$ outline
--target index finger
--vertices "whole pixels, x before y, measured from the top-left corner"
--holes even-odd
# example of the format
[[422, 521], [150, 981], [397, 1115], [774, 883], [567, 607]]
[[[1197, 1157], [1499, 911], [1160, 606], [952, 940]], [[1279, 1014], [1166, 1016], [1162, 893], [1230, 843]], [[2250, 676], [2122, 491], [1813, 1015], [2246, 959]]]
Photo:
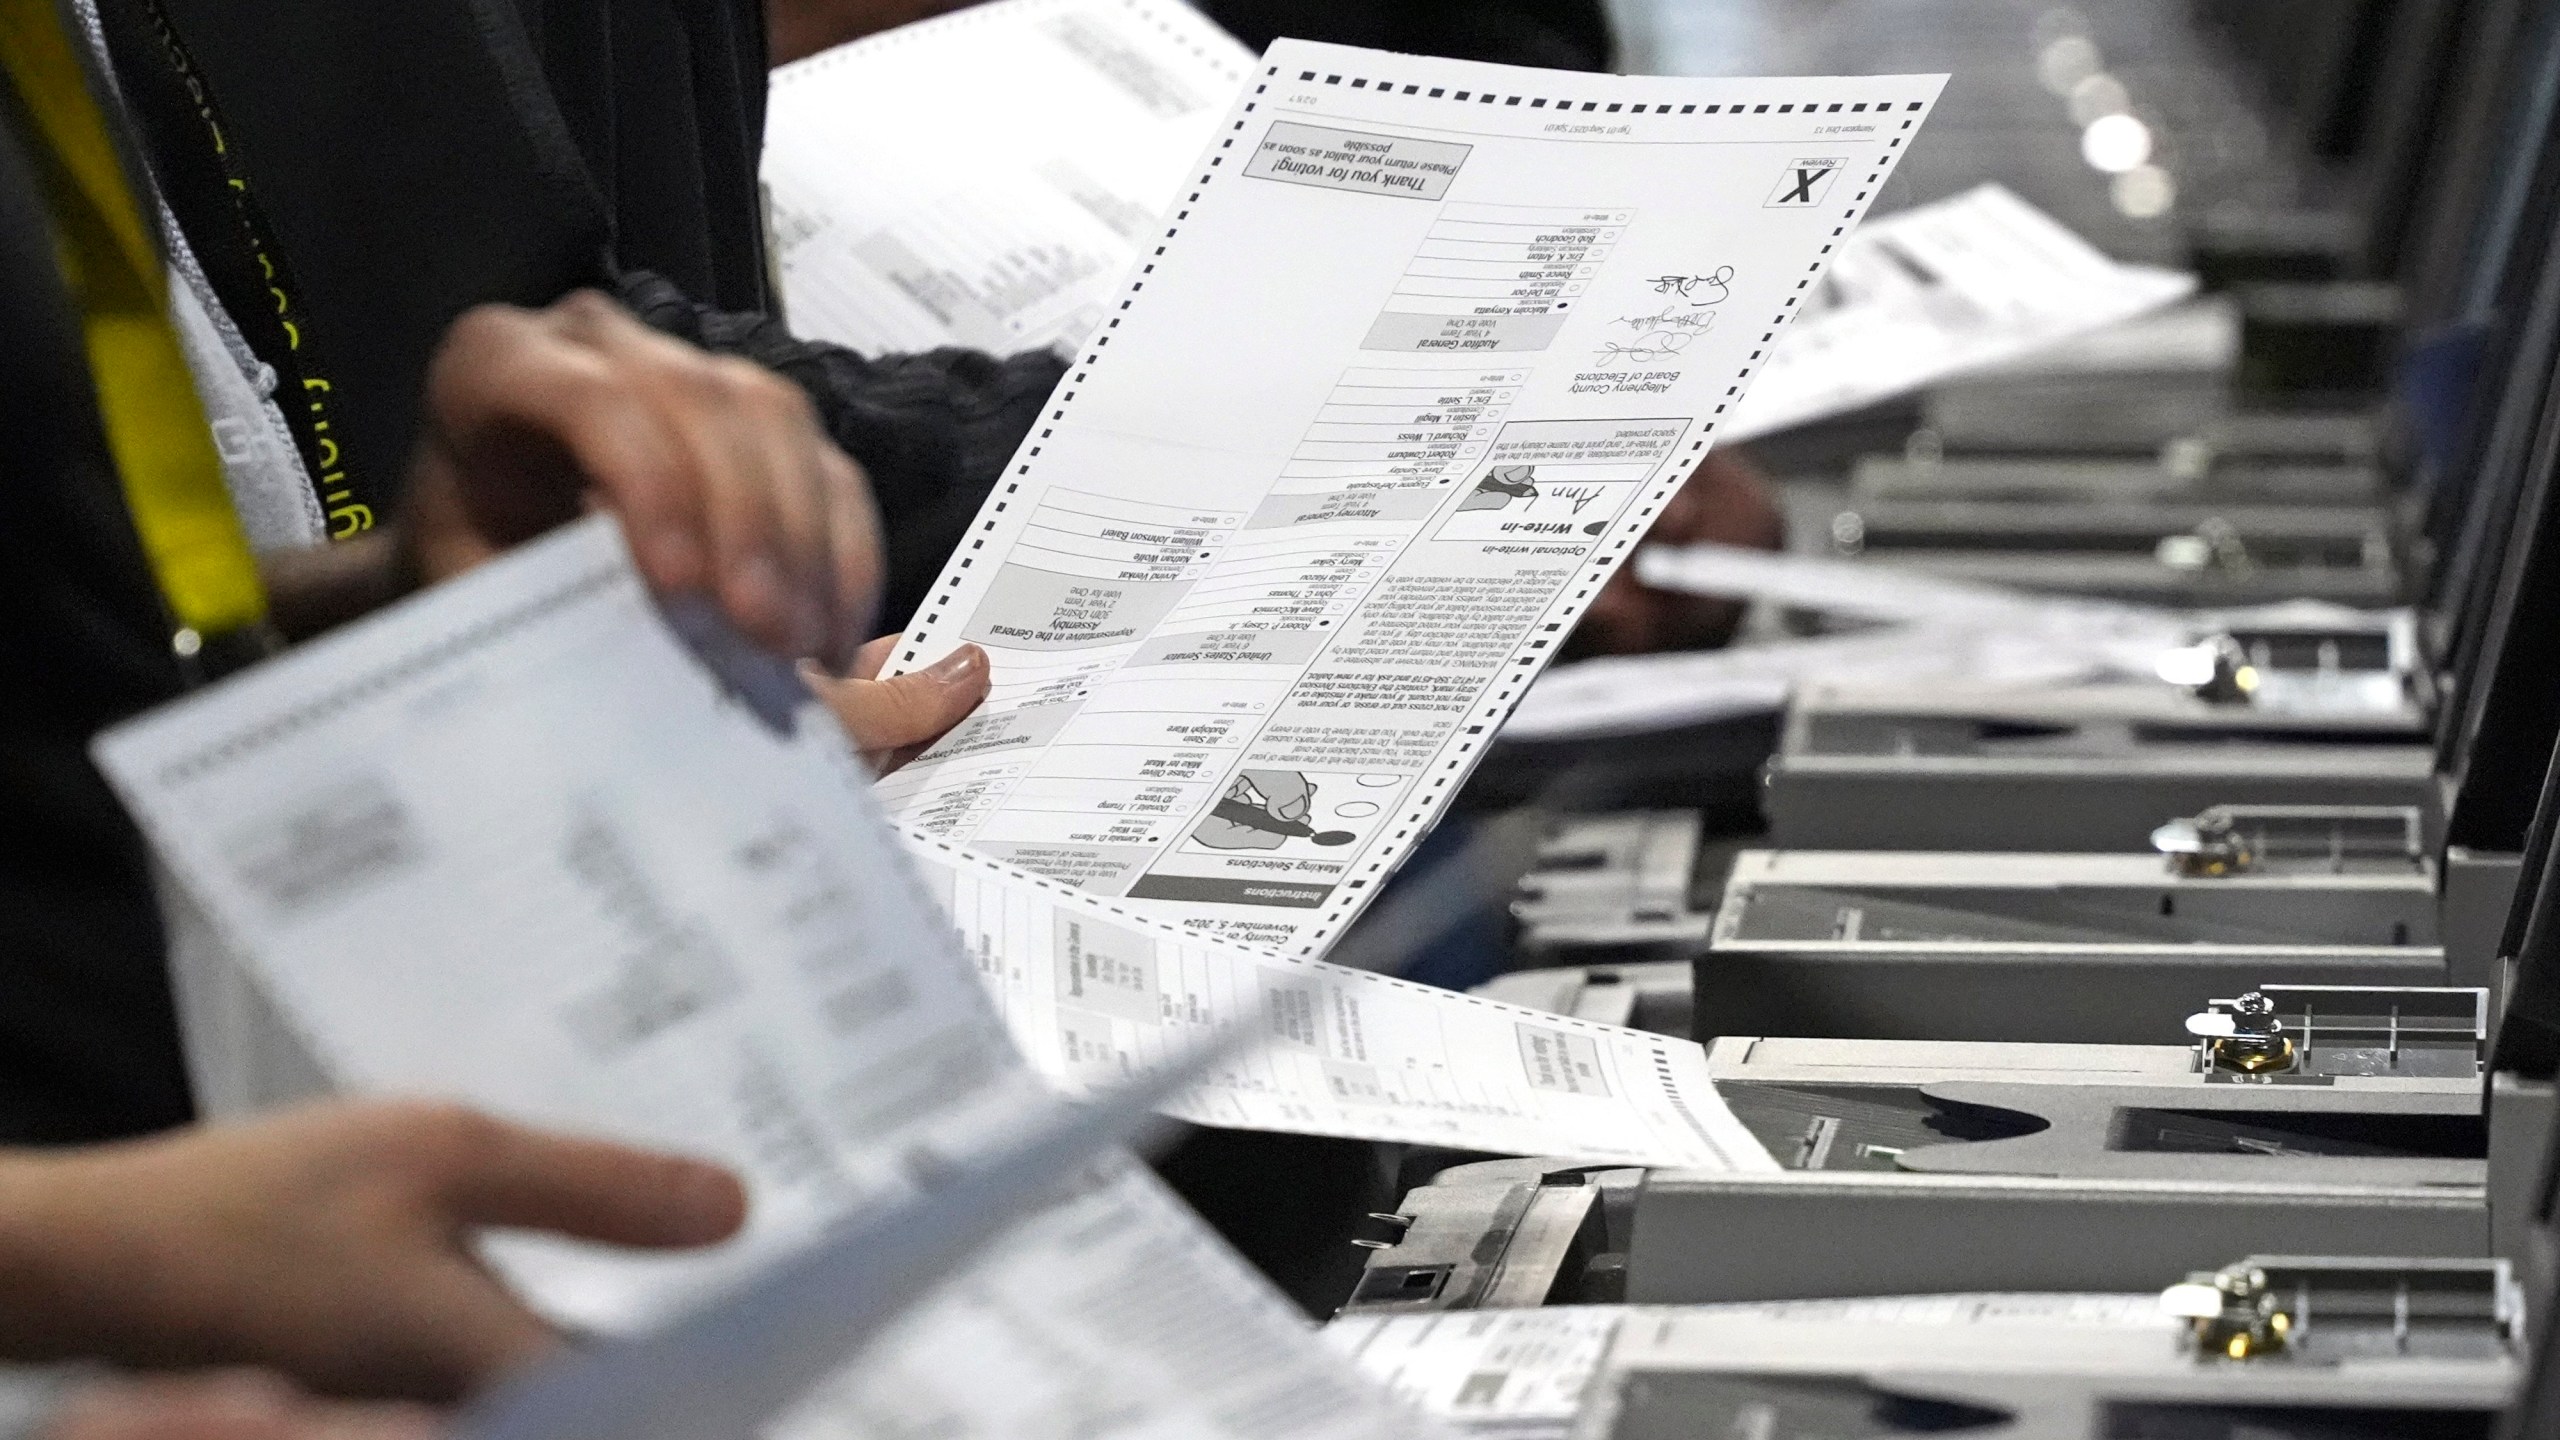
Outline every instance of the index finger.
[[434, 1190], [455, 1223], [535, 1229], [614, 1244], [656, 1248], [680, 1248], [712, 1244], [733, 1235], [744, 1222], [748, 1203], [743, 1183], [727, 1169], [709, 1163], [615, 1143], [539, 1132], [492, 1120], [466, 1141]]

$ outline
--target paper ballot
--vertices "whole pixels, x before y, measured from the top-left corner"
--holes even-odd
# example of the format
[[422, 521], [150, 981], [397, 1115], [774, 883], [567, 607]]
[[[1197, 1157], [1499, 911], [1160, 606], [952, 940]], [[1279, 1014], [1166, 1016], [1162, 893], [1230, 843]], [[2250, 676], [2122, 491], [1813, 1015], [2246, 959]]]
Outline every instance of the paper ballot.
[[1326, 1326], [1325, 1338], [1406, 1401], [1472, 1435], [1563, 1440], [1590, 1412], [1600, 1379], [1613, 1370], [1654, 1367], [1756, 1368], [1774, 1363], [1797, 1369], [1877, 1362], [1882, 1345], [1900, 1347], [1916, 1334], [1935, 1338], [1938, 1349], [2006, 1369], [2121, 1363], [2159, 1365], [2185, 1362], [2156, 1293], [1974, 1293], [1663, 1306], [1555, 1306], [1522, 1310], [1343, 1316]]
[[[1696, 544], [1645, 549], [1635, 560], [1643, 581], [1658, 588], [1892, 623], [1881, 628], [1703, 652], [1599, 658], [1553, 668], [1532, 686], [1502, 731], [1506, 739], [1538, 741], [1633, 733], [1782, 708], [1797, 686], [1810, 683], [1905, 686], [1938, 681], [2027, 689], [2109, 678], [2193, 686], [2212, 676], [2212, 650], [2197, 643], [2218, 633], [2272, 627], [2352, 626], [2385, 637], [2396, 653], [2412, 653], [2414, 625], [2406, 611], [2369, 613], [2303, 600], [2235, 609], [2178, 610], [2040, 595], [1837, 558]], [[2250, 701], [2263, 714], [2402, 714], [2410, 711], [2401, 662], [2378, 670], [2266, 671]]]
[[1081, 345], [1256, 62], [1250, 52], [1178, 0], [998, 0], [846, 45], [776, 71], [770, 94], [762, 170], [786, 311], [796, 332], [871, 353], [962, 345], [999, 352]]
[[1109, 1185], [1108, 1150], [1152, 1127], [1151, 1109], [1244, 1035], [1230, 1030], [1177, 1064], [1086, 1105], [1055, 1104], [1048, 1115], [1033, 1114], [985, 1151], [942, 1158], [941, 1173], [929, 1190], [862, 1207], [809, 1246], [781, 1257], [753, 1277], [640, 1336], [591, 1344], [475, 1400], [457, 1428], [473, 1440], [693, 1440], [701, 1435], [753, 1435], [912, 1310], [946, 1279], [1062, 1195]]
[[2116, 262], [2000, 185], [1987, 184], [1958, 196], [1881, 218], [1850, 236], [1724, 431], [1726, 441], [1747, 439], [1880, 402], [1937, 381], [2010, 362], [2166, 307], [2196, 290], [2194, 276]]
[[1324, 1337], [1410, 1405], [1447, 1420], [1469, 1434], [1563, 1440], [1582, 1411], [1630, 1309], [1618, 1306], [1549, 1306], [1530, 1309], [1454, 1311], [1409, 1315], [1354, 1315], [1337, 1318], [1325, 1327]]
[[[944, 1157], [976, 1153], [1050, 1104], [865, 795], [858, 763], [823, 712], [806, 707], [778, 734], [751, 673], [714, 674], [662, 622], [609, 521], [595, 519], [110, 734], [98, 753], [173, 877], [345, 1089], [448, 1094], [527, 1121], [626, 1138], [723, 1159], [748, 1176], [756, 1205], [747, 1235], [710, 1255], [641, 1258], [555, 1242], [508, 1239], [494, 1257], [552, 1313], [603, 1330], [646, 1324], [804, 1244], [859, 1207], [932, 1188]], [[1105, 1159], [1094, 1178], [955, 1281], [778, 1432], [787, 1436], [1387, 1436], [1411, 1422], [1340, 1373], [1283, 1303], [1142, 1170]]]
[[1782, 553], [1707, 542], [1674, 547], [1655, 546], [1637, 557], [1638, 577], [1649, 587], [1705, 596], [1741, 599], [1872, 620], [1956, 623], [2001, 622], [2030, 624], [2058, 618], [2071, 622], [2110, 622], [2138, 616], [2163, 617], [2159, 609], [2045, 595], [1999, 586], [1945, 578], [1893, 566], [1819, 555]]
[[1175, 1060], [1216, 1028], [1244, 1021], [1260, 1028], [1263, 1044], [1233, 1054], [1166, 1110], [1200, 1124], [1402, 1141], [1490, 1151], [1726, 1171], [1780, 1168], [1717, 1095], [1695, 1042], [1581, 1021], [1330, 964], [1216, 942], [977, 856], [925, 841], [916, 853], [1024, 1053], [1038, 1071], [1071, 1094], [1091, 1093]]
[[1781, 710], [1800, 686], [1814, 683], [1907, 685], [1939, 681], [2028, 687], [2061, 685], [2114, 673], [2116, 659], [2106, 646], [2079, 643], [2035, 627], [1988, 622], [1896, 625], [1851, 633], [1737, 646], [1721, 650], [1597, 658], [1552, 668], [1534, 684], [1502, 731], [1505, 740], [1538, 742], [1641, 733]]
[[1319, 954], [1427, 830], [1536, 672], [1708, 445], [1925, 117], [1943, 78], [1668, 80], [1525, 71], [1281, 41], [1265, 59], [1130, 278], [919, 612], [891, 668], [926, 666], [966, 640], [991, 650], [997, 689], [983, 711], [881, 787], [902, 821], [1153, 916], [1292, 954]]

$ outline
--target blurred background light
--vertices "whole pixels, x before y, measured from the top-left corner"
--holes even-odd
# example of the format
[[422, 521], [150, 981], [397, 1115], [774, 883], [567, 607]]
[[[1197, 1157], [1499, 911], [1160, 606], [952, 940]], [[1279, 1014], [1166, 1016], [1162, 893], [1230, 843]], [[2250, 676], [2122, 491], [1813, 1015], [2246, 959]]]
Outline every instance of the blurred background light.
[[2155, 165], [2141, 164], [2116, 176], [2111, 185], [2111, 198], [2119, 212], [2132, 219], [2151, 220], [2165, 215], [2175, 206], [2177, 195], [2176, 184], [2169, 172]]
[[2070, 111], [2075, 122], [2084, 127], [2105, 116], [2129, 111], [2132, 107], [2129, 94], [2123, 83], [2104, 71], [2085, 77], [2069, 94]]
[[2100, 71], [2103, 60], [2095, 43], [2081, 35], [2065, 35], [2046, 44], [2037, 58], [2037, 71], [2039, 82], [2056, 96], [2068, 96], [2079, 83]]
[[2151, 159], [2154, 141], [2151, 130], [2144, 122], [2129, 114], [2117, 113], [2101, 116], [2088, 123], [2081, 136], [2082, 156], [2091, 167], [2103, 172], [2121, 175], [2142, 166]]

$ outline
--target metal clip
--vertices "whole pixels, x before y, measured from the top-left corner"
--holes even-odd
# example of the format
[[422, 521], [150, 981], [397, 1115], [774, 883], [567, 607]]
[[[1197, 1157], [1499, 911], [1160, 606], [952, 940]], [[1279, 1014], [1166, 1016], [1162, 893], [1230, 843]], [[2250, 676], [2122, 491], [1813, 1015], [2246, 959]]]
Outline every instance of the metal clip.
[[2173, 438], [2162, 447], [2159, 458], [2161, 469], [2172, 479], [2184, 485], [2194, 485], [2208, 478], [2218, 459], [2217, 447], [2211, 438], [2203, 435], [2189, 434]]
[[2155, 548], [2155, 560], [2167, 568], [2194, 573], [2209, 572], [2234, 579], [2245, 578], [2254, 573], [2254, 560], [2237, 528], [2221, 517], [2211, 517], [2199, 524], [2193, 532], [2163, 537]]
[[1393, 1234], [1393, 1239], [1354, 1237], [1350, 1242], [1353, 1246], [1374, 1251], [1392, 1250], [1400, 1244], [1416, 1222], [1416, 1216], [1407, 1213], [1389, 1212], [1368, 1212], [1366, 1218], [1387, 1227]]
[[2243, 646], [2229, 634], [2208, 636], [2192, 645], [2168, 650], [2156, 659], [2153, 670], [2165, 682], [2182, 687], [2209, 703], [2237, 705], [2251, 702], [2264, 676]]
[[2217, 1008], [2188, 1017], [2187, 1030], [2204, 1041], [2206, 1053], [2217, 1069], [2258, 1076], [2292, 1069], [2299, 1056], [2270, 999], [2260, 992], [2251, 992], [2229, 1002], [2216, 1002]]
[[2210, 1274], [2196, 1273], [2185, 1283], [2170, 1287], [2160, 1296], [2163, 1311], [2188, 1322], [2187, 1344], [2200, 1357], [2246, 1362], [2285, 1353], [2298, 1331], [2294, 1319], [2272, 1292], [2264, 1271], [2243, 1263]]
[[2248, 840], [2228, 811], [2217, 806], [2191, 818], [2170, 821], [2154, 830], [2151, 837], [2154, 848], [2167, 856], [2173, 868], [2180, 874], [2200, 878], [2216, 878], [2244, 872], [2257, 862]]

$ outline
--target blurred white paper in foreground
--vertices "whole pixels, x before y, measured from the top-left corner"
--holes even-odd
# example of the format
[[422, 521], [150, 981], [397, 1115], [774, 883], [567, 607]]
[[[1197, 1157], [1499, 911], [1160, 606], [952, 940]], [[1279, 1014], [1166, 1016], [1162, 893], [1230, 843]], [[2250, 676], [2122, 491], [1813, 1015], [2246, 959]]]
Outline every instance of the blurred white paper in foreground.
[[1002, 352], [1077, 345], [1091, 329], [1256, 62], [1250, 52], [1178, 0], [1001, 0], [865, 38], [782, 68], [774, 75], [763, 165], [780, 284], [795, 331], [869, 353], [963, 346]]
[[[98, 755], [242, 989], [267, 1002], [338, 1089], [457, 1098], [517, 1120], [715, 1157], [747, 1178], [756, 1203], [746, 1234], [712, 1251], [652, 1256], [512, 1234], [489, 1241], [490, 1258], [544, 1311], [598, 1330], [643, 1329], [801, 1248], [863, 1209], [941, 1193], [954, 1157], [981, 1153], [1051, 1109], [885, 823], [843, 735], [784, 668], [648, 596], [610, 519], [599, 516], [108, 733]], [[788, 1422], [792, 1440], [863, 1436], [1297, 1437], [1407, 1434], [1411, 1422], [1322, 1351], [1283, 1299], [1147, 1172], [1111, 1152], [1003, 1245], [965, 1268]], [[203, 950], [178, 962], [181, 996], [198, 999], [211, 976]], [[187, 1003], [191, 1050], [237, 1041]]]

